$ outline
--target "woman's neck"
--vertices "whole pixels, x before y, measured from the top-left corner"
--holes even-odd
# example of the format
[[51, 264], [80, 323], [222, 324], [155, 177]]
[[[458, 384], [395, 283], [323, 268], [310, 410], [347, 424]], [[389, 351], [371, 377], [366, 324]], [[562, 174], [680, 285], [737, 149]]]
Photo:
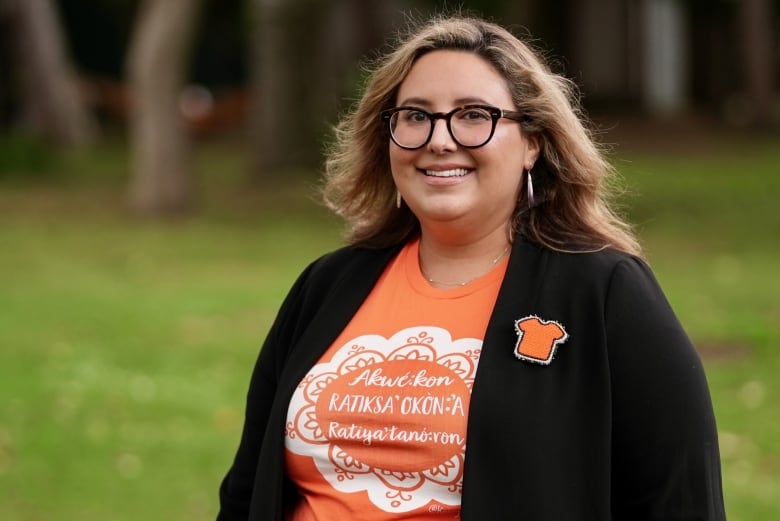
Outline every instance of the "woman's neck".
[[511, 246], [506, 233], [493, 233], [480, 238], [468, 241], [444, 241], [423, 233], [420, 240], [419, 255], [419, 263], [422, 274], [433, 286], [443, 288], [463, 286], [479, 278], [488, 273], [509, 254]]

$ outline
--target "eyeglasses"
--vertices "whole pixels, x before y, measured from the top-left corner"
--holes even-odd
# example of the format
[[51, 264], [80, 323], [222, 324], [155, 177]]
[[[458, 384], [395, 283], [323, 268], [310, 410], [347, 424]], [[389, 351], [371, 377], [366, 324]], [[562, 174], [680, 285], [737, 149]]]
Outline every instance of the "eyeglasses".
[[436, 121], [443, 118], [446, 122], [448, 131], [455, 142], [465, 148], [478, 148], [488, 143], [492, 137], [499, 119], [504, 118], [521, 121], [525, 118], [520, 112], [503, 110], [489, 105], [465, 105], [454, 109], [447, 113], [432, 113], [418, 107], [406, 106], [387, 109], [381, 112], [382, 119], [387, 122], [391, 138], [395, 144], [404, 149], [415, 150], [423, 147], [429, 142], [433, 134]]

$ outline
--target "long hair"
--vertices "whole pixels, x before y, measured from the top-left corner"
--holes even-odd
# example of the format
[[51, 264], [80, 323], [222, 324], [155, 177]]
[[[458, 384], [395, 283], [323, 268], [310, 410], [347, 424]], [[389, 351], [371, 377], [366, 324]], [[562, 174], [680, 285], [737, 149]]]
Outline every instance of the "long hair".
[[540, 54], [502, 27], [478, 18], [456, 16], [434, 18], [410, 30], [392, 51], [377, 62], [372, 69], [361, 97], [353, 109], [342, 118], [335, 129], [335, 140], [326, 158], [323, 197], [326, 205], [347, 221], [349, 243], [370, 247], [383, 247], [399, 244], [419, 232], [419, 222], [406, 205], [396, 209], [396, 190], [390, 169], [388, 133], [379, 115], [381, 111], [395, 105], [399, 87], [418, 58], [431, 51], [445, 49], [473, 52], [492, 64], [505, 79], [516, 109], [526, 116], [520, 124], [522, 132], [537, 139], [540, 145], [540, 154], [532, 173], [535, 191], [534, 206], [529, 205], [526, 190], [520, 190], [510, 225], [510, 236], [520, 235], [532, 242], [557, 251], [583, 251], [611, 248], [639, 256], [641, 249], [629, 226], [610, 207], [610, 182], [615, 172], [586, 126], [575, 85], [563, 76], [553, 73]]

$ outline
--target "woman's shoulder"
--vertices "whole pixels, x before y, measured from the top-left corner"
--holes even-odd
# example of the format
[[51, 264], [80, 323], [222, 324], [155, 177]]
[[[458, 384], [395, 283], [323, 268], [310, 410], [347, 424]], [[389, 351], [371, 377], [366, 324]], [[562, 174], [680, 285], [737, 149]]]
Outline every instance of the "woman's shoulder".
[[546, 277], [552, 279], [562, 287], [585, 289], [589, 288], [601, 293], [622, 288], [658, 287], [655, 275], [646, 260], [636, 255], [612, 248], [594, 249], [581, 248], [558, 251], [545, 249], [542, 255], [546, 258], [543, 269]]
[[599, 248], [577, 245], [570, 245], [556, 249], [535, 245], [528, 245], [537, 250], [539, 254], [548, 259], [547, 266], [553, 266], [559, 269], [592, 275], [603, 274], [608, 275], [621, 265], [637, 266], [643, 269], [648, 269], [647, 263], [642, 257], [607, 246]]
[[400, 247], [375, 249], [352, 245], [347, 245], [323, 254], [312, 262], [307, 269], [318, 275], [331, 276], [343, 272], [348, 272], [356, 268], [377, 265], [382, 265], [388, 262], [396, 254]]
[[349, 297], [368, 291], [393, 256], [394, 249], [374, 250], [352, 246], [345, 246], [324, 254], [310, 263], [300, 274], [288, 293], [282, 307], [283, 313], [304, 316], [312, 316], [326, 301], [345, 296]]
[[349, 245], [333, 250], [322, 255], [310, 263], [300, 275], [297, 284], [303, 289], [316, 292], [329, 290], [346, 281], [354, 285], [366, 281], [370, 281], [380, 276], [386, 266], [401, 247], [373, 249]]
[[574, 265], [600, 271], [611, 272], [620, 265], [636, 265], [647, 266], [646, 261], [639, 256], [609, 247], [597, 249], [585, 249], [564, 254], [568, 261]]

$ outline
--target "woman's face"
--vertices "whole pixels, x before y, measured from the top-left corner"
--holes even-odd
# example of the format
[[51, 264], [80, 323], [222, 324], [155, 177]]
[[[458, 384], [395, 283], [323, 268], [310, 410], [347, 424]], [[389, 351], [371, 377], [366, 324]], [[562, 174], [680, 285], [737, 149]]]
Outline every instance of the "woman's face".
[[[516, 121], [503, 118], [497, 121], [495, 131], [489, 142], [478, 148], [465, 148], [457, 144], [449, 133], [444, 119], [437, 119], [429, 143], [418, 150], [403, 150], [391, 140], [389, 145], [390, 167], [397, 187], [407, 204], [420, 221], [423, 231], [436, 229], [454, 231], [464, 239], [481, 237], [499, 230], [504, 233], [513, 212], [523, 177], [523, 171], [532, 167], [538, 156], [537, 140], [524, 137]], [[506, 80], [489, 62], [474, 53], [455, 50], [437, 50], [424, 55], [417, 60], [399, 87], [396, 106], [414, 106], [432, 113], [446, 113], [464, 104], [483, 104], [510, 111], [515, 110]]]

